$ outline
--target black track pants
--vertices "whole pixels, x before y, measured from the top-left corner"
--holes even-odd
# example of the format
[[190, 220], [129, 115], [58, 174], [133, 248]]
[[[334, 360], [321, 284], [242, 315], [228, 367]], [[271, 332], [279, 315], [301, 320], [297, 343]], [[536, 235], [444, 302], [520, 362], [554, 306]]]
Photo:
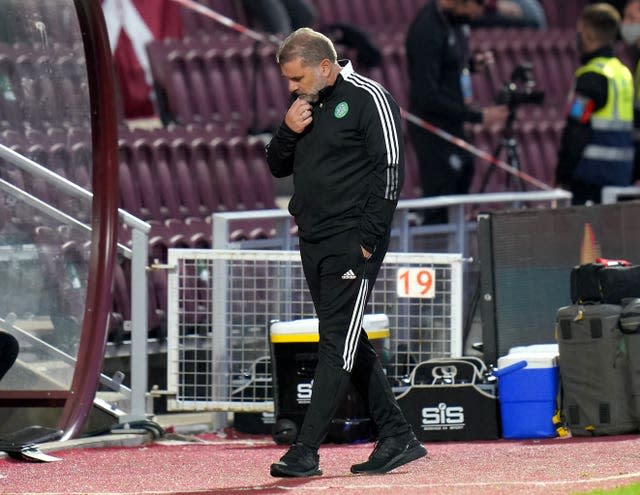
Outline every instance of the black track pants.
[[386, 251], [389, 239], [380, 244], [370, 260], [363, 259], [359, 242], [358, 231], [354, 229], [315, 243], [300, 240], [300, 251], [305, 275], [319, 320], [319, 353], [312, 391], [312, 398], [297, 440], [311, 447], [318, 448], [326, 436], [331, 421], [345, 397], [351, 382], [355, 385], [361, 396], [367, 400], [372, 419], [376, 424], [381, 438], [406, 433], [410, 429], [395, 399], [374, 349], [362, 327], [362, 321], [366, 305]]

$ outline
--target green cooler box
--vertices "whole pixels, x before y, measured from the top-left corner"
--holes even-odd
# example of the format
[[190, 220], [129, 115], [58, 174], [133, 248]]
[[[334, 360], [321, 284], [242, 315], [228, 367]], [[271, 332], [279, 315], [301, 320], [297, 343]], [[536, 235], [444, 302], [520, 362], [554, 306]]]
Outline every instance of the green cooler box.
[[[282, 322], [278, 321], [271, 323], [270, 334], [275, 413], [276, 419], [273, 431], [273, 438], [278, 443], [285, 444], [293, 442], [302, 423], [306, 410], [311, 399], [312, 383], [317, 364], [318, 336], [318, 320], [314, 318]], [[363, 402], [358, 392], [352, 386], [331, 424], [326, 442], [347, 443], [370, 440], [375, 436], [376, 432], [367, 407]], [[363, 327], [383, 362], [383, 356], [388, 354], [389, 334], [389, 320], [385, 314], [370, 314], [363, 317]]]

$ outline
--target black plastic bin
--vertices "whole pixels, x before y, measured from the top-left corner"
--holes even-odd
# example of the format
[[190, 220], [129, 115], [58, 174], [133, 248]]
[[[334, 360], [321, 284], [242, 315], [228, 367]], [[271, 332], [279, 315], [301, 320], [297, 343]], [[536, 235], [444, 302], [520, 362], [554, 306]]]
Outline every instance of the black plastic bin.
[[[286, 444], [293, 442], [301, 425], [311, 397], [312, 382], [317, 364], [318, 332], [318, 319], [303, 319], [284, 322], [276, 321], [270, 325], [270, 335], [274, 396], [275, 418], [273, 437], [277, 443]], [[332, 422], [325, 442], [348, 443], [367, 441], [375, 437], [376, 432], [367, 408], [356, 389], [352, 387]], [[382, 314], [364, 315], [363, 326], [369, 338], [380, 356], [388, 354], [389, 324], [388, 316]]]

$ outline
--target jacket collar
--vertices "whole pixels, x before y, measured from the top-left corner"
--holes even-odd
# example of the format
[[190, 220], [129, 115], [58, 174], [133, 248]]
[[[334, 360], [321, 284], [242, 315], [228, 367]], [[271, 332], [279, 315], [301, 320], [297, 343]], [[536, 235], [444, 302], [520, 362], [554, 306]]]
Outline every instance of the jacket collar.
[[614, 57], [614, 48], [610, 45], [606, 45], [596, 50], [588, 53], [581, 56], [581, 61], [582, 65], [584, 65], [594, 58], [601, 57]]
[[346, 78], [355, 72], [352, 65], [351, 61], [347, 59], [342, 59], [344, 60], [339, 60], [338, 63], [342, 68], [340, 74], [343, 78]]
[[334, 84], [330, 86], [324, 88], [319, 91], [319, 95], [318, 104], [323, 102], [327, 100], [331, 95], [336, 87], [340, 85], [342, 81], [355, 72], [352, 65], [351, 61], [344, 59], [337, 62], [341, 66], [341, 70]]

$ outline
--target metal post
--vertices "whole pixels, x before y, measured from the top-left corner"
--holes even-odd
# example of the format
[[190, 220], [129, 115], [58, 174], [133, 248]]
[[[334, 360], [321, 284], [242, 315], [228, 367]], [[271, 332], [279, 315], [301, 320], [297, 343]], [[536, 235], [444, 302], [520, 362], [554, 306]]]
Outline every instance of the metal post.
[[228, 248], [229, 240], [229, 221], [225, 215], [219, 214], [212, 214], [212, 229], [213, 249], [224, 249]]
[[455, 204], [449, 206], [449, 222], [453, 224], [455, 227], [453, 239], [449, 238], [449, 252], [456, 253], [460, 253], [464, 258], [467, 253], [467, 228], [465, 218], [465, 204]]
[[134, 228], [132, 234], [131, 291], [131, 302], [132, 306], [131, 317], [131, 399], [130, 414], [120, 418], [121, 422], [136, 420], [147, 419], [146, 398], [148, 387], [148, 367], [147, 348], [148, 326], [148, 297], [147, 271], [148, 249], [148, 233]]
[[463, 355], [463, 292], [464, 288], [463, 275], [463, 267], [464, 259], [451, 262], [451, 305], [452, 309], [451, 314], [451, 357], [459, 357]]
[[410, 242], [409, 219], [409, 209], [398, 209], [395, 214], [395, 222], [399, 231], [399, 239], [398, 252], [410, 252]]

